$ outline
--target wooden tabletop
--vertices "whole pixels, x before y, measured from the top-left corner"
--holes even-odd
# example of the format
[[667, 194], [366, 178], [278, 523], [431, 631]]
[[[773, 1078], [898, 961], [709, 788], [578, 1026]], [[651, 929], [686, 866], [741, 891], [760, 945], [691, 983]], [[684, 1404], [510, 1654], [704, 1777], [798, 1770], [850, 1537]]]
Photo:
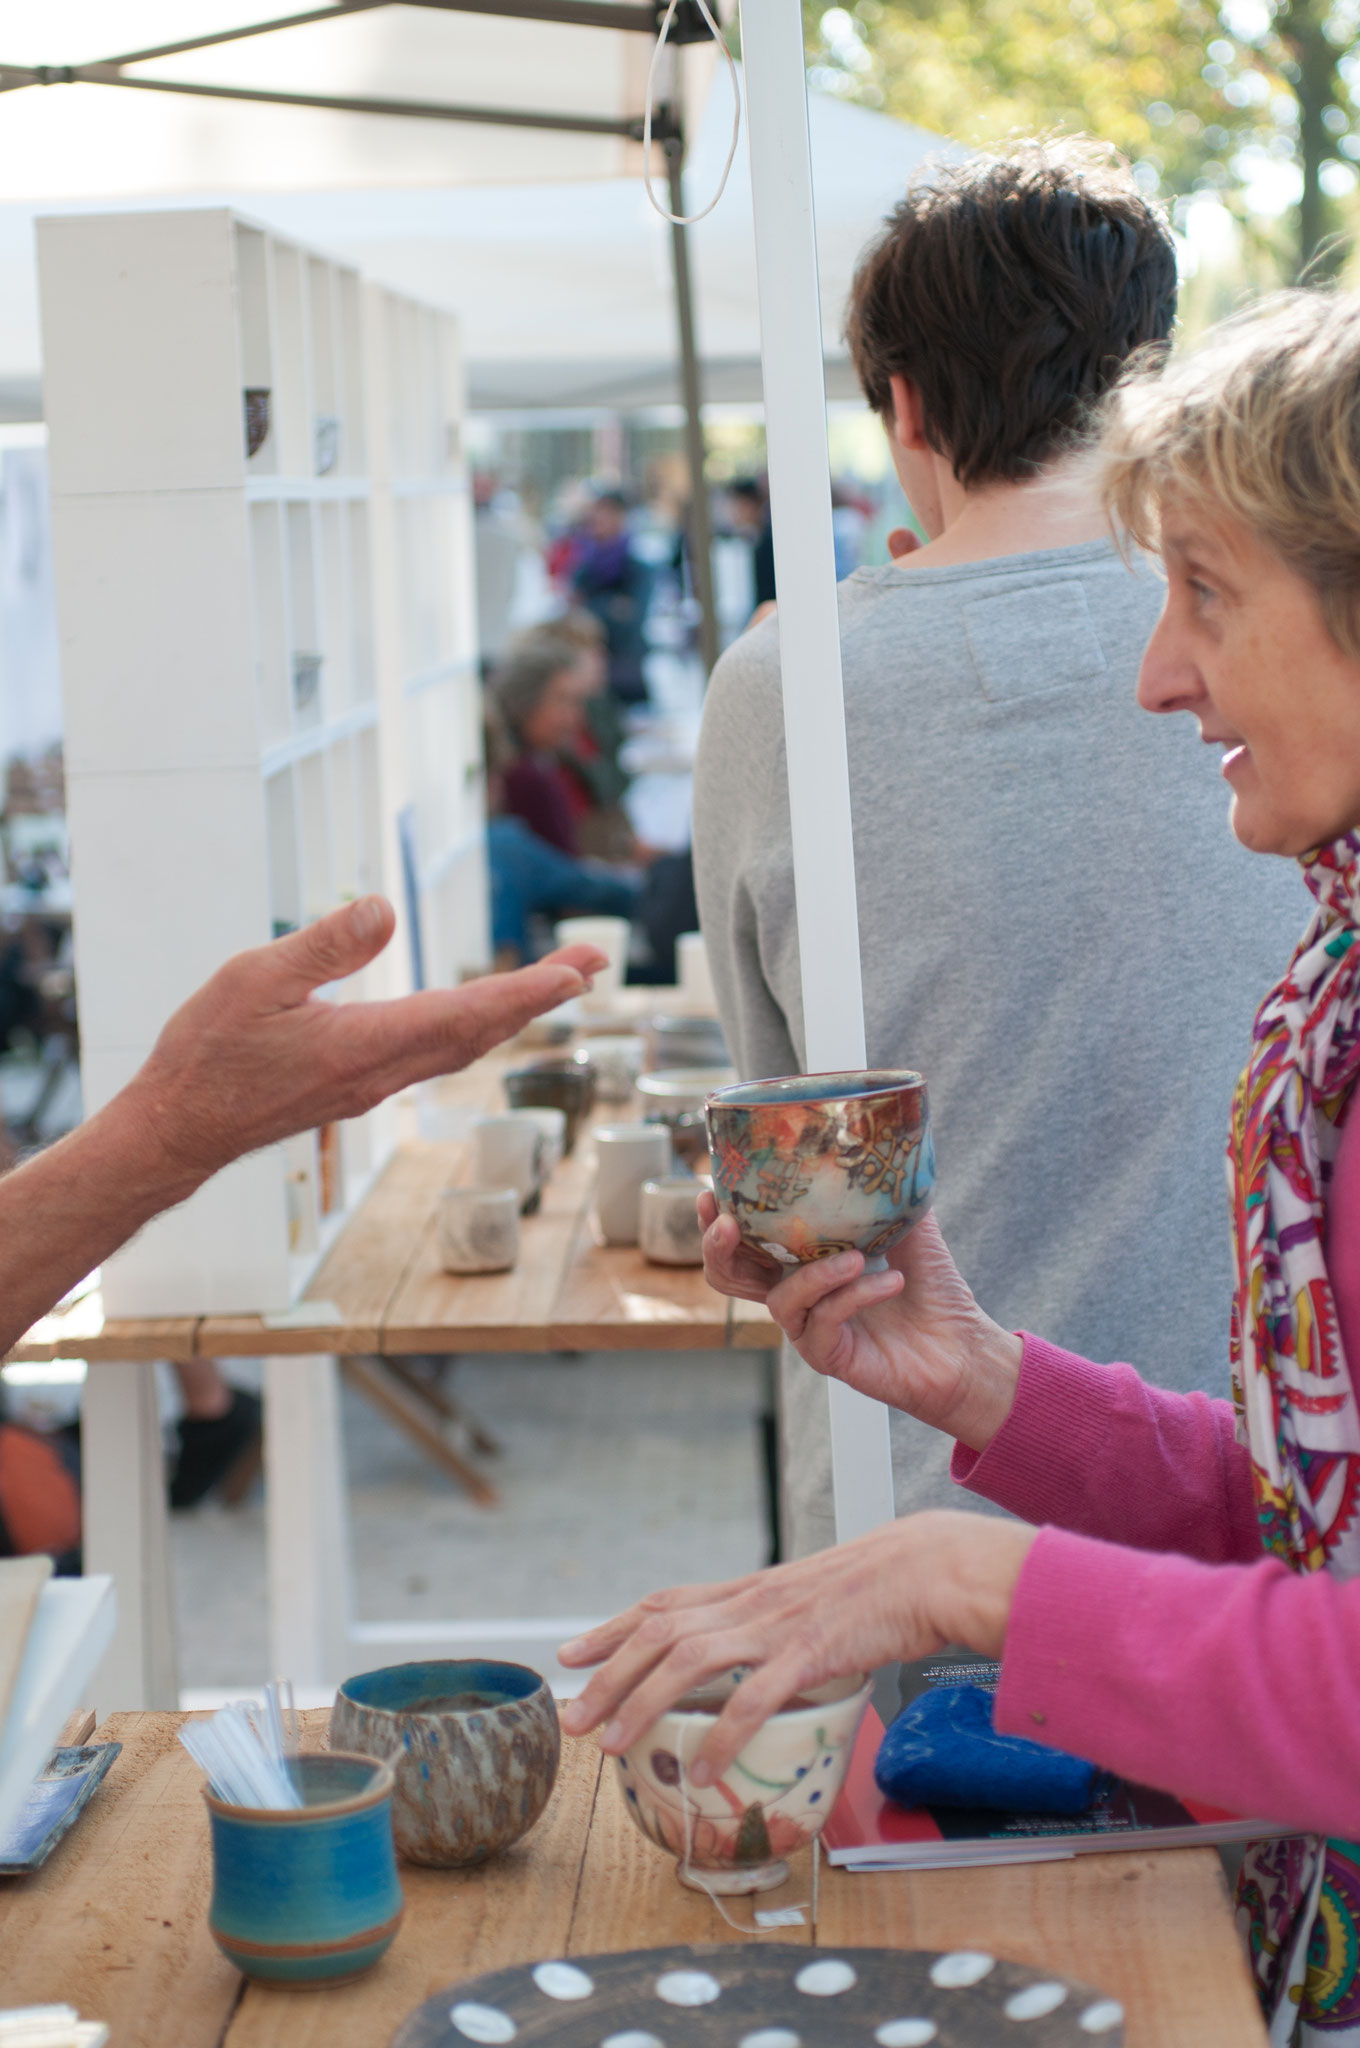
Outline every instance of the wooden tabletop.
[[[437, 1990], [489, 1969], [544, 1959], [674, 1943], [737, 1940], [707, 1899], [679, 1887], [671, 1864], [628, 1820], [613, 1774], [590, 1741], [566, 1742], [559, 1780], [544, 1818], [514, 1850], [473, 1872], [440, 1872], [402, 1866], [406, 1919], [388, 1956], [355, 1984], [303, 1995], [246, 1987], [207, 1933], [211, 1851], [199, 1773], [176, 1739], [181, 1714], [115, 1714], [94, 1738], [119, 1740], [124, 1748], [80, 1823], [34, 1876], [0, 1880], [0, 2004], [66, 2002], [111, 2026], [113, 2048], [384, 2048], [404, 2016]], [[876, 1875], [822, 1869], [818, 1928], [782, 1929], [777, 1938], [838, 1950], [859, 1946], [976, 1947], [1078, 1978], [1121, 2000], [1126, 2010], [1126, 2048], [1265, 2048], [1266, 2038], [1239, 1947], [1217, 1856], [1209, 1849], [1084, 1857], [1010, 1868]], [[808, 1855], [803, 1855], [784, 1891], [764, 1896], [761, 1905], [809, 1900]], [[326, 1715], [305, 1715], [307, 1746], [321, 1746]], [[732, 1901], [733, 1917], [749, 1923], [751, 1900]]]
[[[273, 1326], [257, 1315], [106, 1321], [97, 1292], [36, 1323], [8, 1355], [17, 1362], [80, 1358], [91, 1362], [322, 1353], [381, 1354], [635, 1349], [773, 1348], [777, 1328], [761, 1306], [727, 1301], [710, 1290], [701, 1271], [652, 1265], [636, 1249], [607, 1247], [598, 1241], [592, 1218], [593, 1152], [588, 1126], [546, 1185], [539, 1214], [523, 1220], [520, 1258], [513, 1272], [496, 1275], [454, 1277], [439, 1267], [434, 1218], [441, 1190], [473, 1177], [468, 1141], [402, 1143], [315, 1273], [302, 1301], [331, 1305], [341, 1317]], [[505, 1107], [501, 1081], [506, 1068], [533, 1056], [521, 1049], [499, 1050], [441, 1085], [440, 1113], [455, 1121]], [[591, 1123], [618, 1122], [641, 1116], [636, 1104], [598, 1108]]]

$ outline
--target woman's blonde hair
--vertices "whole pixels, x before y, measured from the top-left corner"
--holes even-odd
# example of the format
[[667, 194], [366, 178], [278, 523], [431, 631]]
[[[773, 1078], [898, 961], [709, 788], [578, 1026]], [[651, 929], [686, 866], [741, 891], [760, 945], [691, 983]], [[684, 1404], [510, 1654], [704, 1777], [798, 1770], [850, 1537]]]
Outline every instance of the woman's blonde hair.
[[1328, 628], [1341, 649], [1360, 658], [1360, 296], [1320, 289], [1288, 291], [1222, 323], [1186, 354], [1136, 365], [1104, 403], [1095, 458], [1102, 496], [1112, 519], [1142, 547], [1159, 551], [1163, 506], [1170, 497], [1211, 522], [1216, 515], [1242, 523], [1317, 589]]

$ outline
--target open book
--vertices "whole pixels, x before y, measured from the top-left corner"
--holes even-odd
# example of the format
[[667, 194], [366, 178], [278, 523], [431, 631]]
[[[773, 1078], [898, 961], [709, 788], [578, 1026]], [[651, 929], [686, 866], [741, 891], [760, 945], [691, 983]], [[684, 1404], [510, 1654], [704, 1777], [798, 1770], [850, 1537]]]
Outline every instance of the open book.
[[864, 1872], [987, 1865], [1066, 1859], [1081, 1853], [1213, 1844], [1278, 1835], [1281, 1828], [1261, 1820], [1244, 1819], [1198, 1802], [1115, 1779], [1105, 1779], [1093, 1807], [1077, 1815], [1024, 1815], [949, 1807], [906, 1811], [887, 1800], [874, 1783], [874, 1766], [885, 1729], [871, 1707], [862, 1723], [842, 1793], [825, 1827], [822, 1843], [831, 1863]]
[[113, 1580], [107, 1575], [60, 1579], [50, 1577], [50, 1562], [43, 1557], [0, 1561], [0, 1842], [4, 1842], [58, 1739], [65, 1720], [78, 1705], [111, 1640], [116, 1616]]

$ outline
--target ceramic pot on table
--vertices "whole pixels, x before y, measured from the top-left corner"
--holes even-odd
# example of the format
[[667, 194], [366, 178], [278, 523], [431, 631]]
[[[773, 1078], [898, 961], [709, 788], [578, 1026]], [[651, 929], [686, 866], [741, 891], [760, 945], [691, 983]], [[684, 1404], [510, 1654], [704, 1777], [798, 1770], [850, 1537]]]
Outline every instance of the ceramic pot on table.
[[399, 1852], [413, 1863], [442, 1867], [477, 1864], [522, 1837], [543, 1812], [554, 1782], [561, 1753], [556, 1704], [543, 1677], [524, 1666], [483, 1660], [429, 1660], [384, 1668], [347, 1679], [338, 1690], [330, 1721], [330, 1740], [338, 1746], [391, 1760], [395, 1774], [391, 1824]]

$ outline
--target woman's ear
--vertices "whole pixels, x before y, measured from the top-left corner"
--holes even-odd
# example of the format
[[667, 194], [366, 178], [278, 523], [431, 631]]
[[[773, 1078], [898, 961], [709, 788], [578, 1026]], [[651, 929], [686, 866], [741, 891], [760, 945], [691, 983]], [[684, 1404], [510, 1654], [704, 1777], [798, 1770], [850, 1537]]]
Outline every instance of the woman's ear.
[[894, 439], [905, 452], [930, 453], [931, 445], [926, 435], [923, 404], [919, 387], [914, 380], [894, 372], [889, 380], [892, 397], [892, 414], [891, 431]]

